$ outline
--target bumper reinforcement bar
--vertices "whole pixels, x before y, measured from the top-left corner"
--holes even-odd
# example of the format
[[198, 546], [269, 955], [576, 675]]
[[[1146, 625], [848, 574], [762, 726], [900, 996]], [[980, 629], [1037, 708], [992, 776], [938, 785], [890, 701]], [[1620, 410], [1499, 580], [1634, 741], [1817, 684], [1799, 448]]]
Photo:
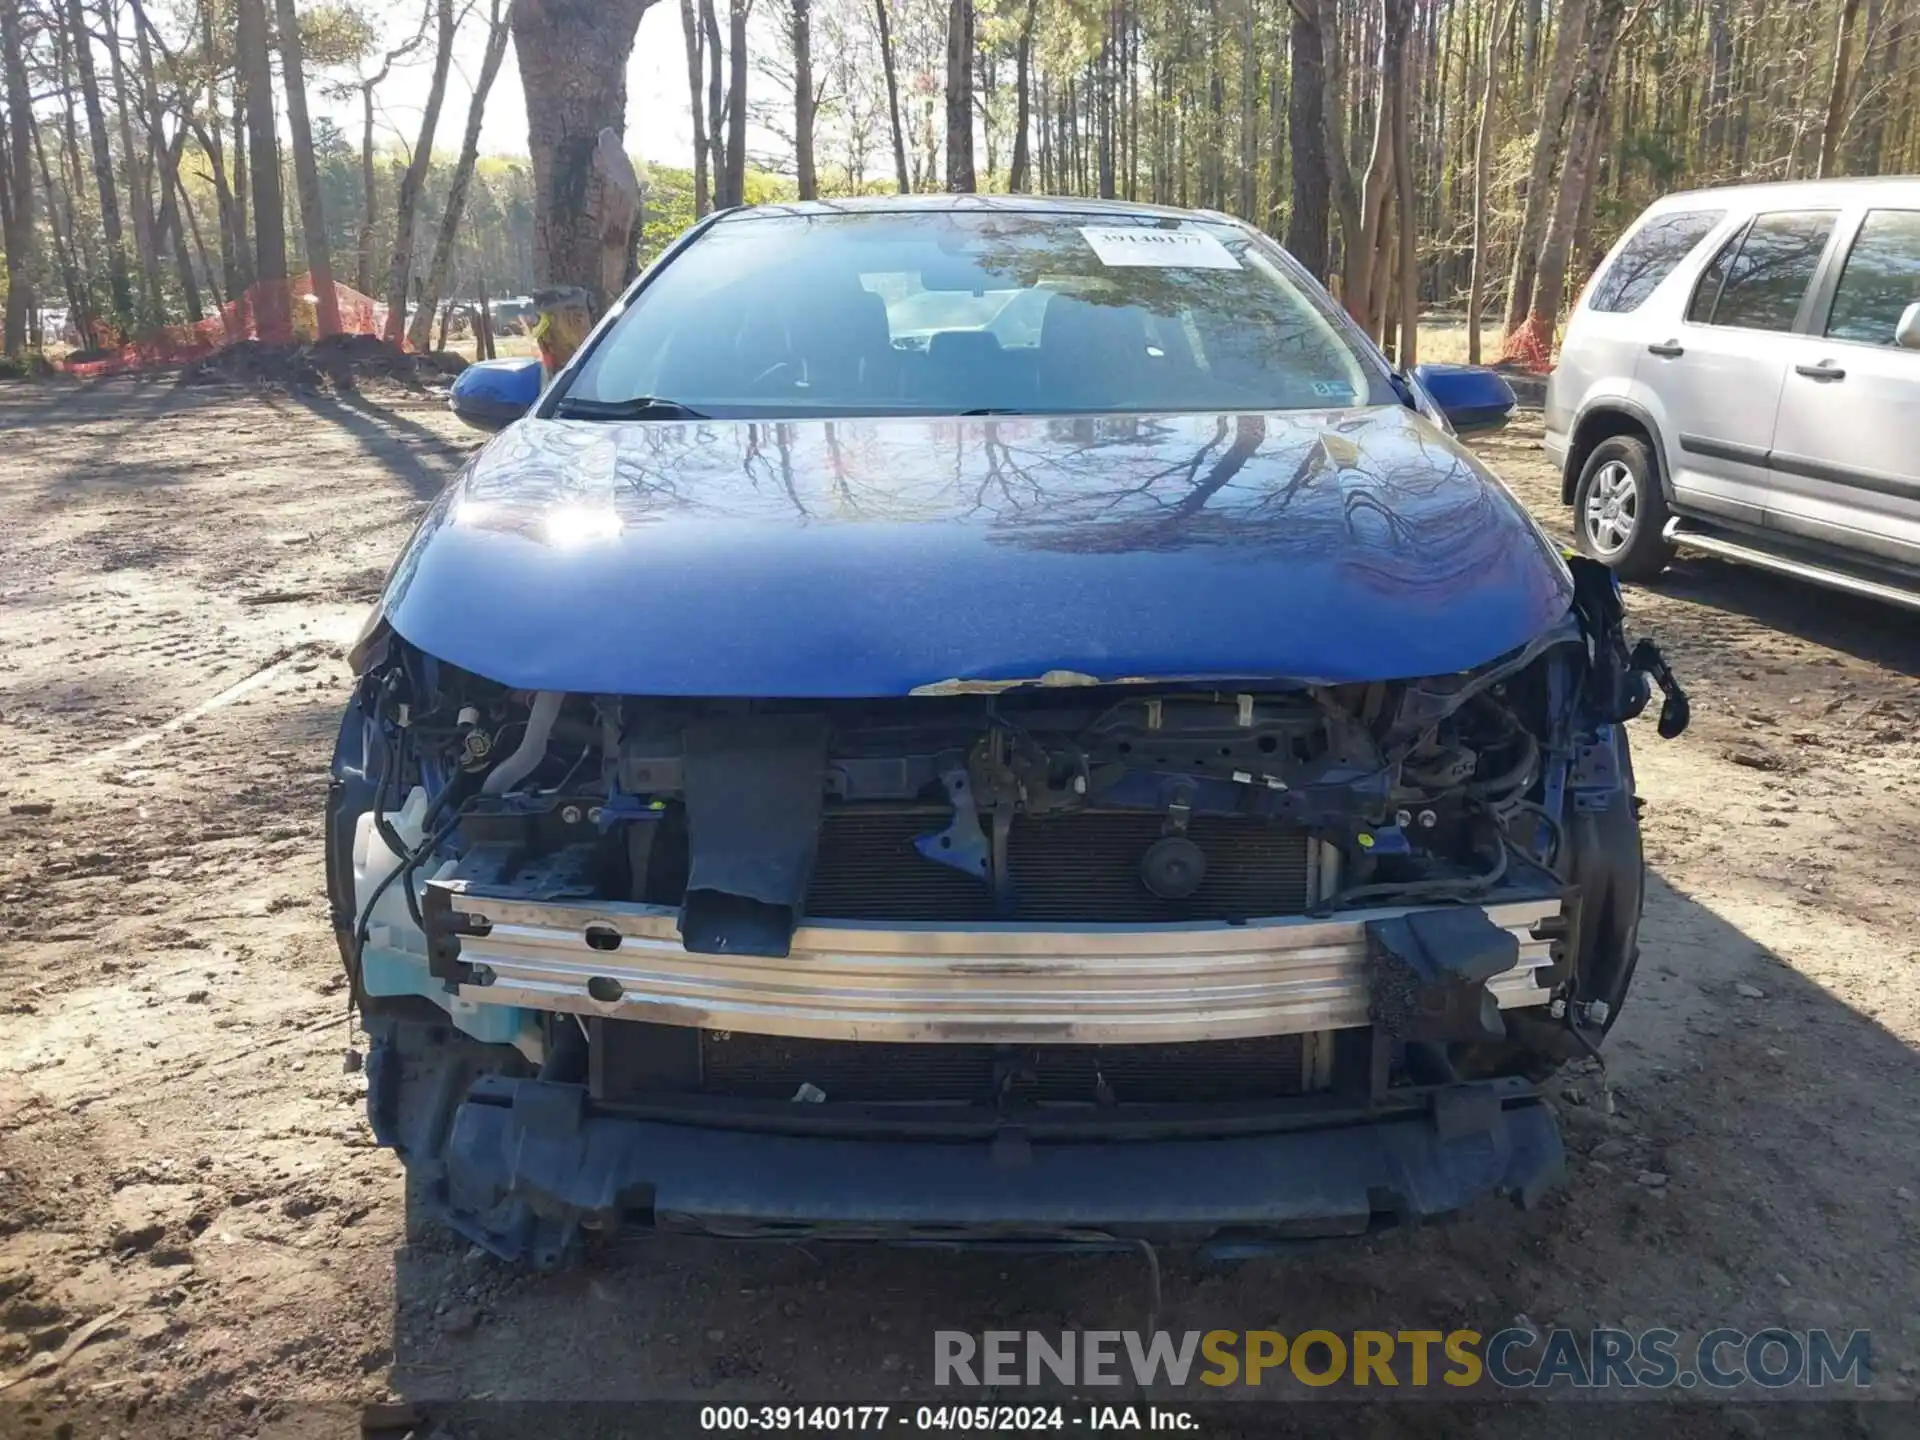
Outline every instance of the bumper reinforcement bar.
[[[1172, 1043], [1337, 1030], [1370, 1024], [1367, 926], [1411, 912], [1406, 907], [1195, 925], [913, 925], [828, 922], [802, 925], [787, 957], [695, 954], [683, 948], [672, 908], [617, 902], [541, 902], [482, 893], [452, 881], [429, 885], [427, 910], [441, 973], [456, 980], [462, 1000], [629, 1020], [825, 1040], [981, 1043]], [[1486, 983], [1501, 1009], [1547, 1003], [1540, 973], [1550, 967], [1562, 900], [1557, 896], [1488, 902], [1483, 913], [1518, 942], [1518, 963]]]

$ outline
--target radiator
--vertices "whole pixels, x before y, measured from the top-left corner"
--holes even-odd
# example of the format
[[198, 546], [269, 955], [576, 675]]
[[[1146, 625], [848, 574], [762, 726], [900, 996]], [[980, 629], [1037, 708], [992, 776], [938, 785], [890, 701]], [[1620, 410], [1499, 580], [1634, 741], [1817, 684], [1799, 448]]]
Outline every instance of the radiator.
[[706, 1031], [700, 1039], [700, 1090], [711, 1094], [790, 1101], [802, 1085], [811, 1084], [832, 1100], [851, 1102], [981, 1102], [1003, 1095], [1036, 1102], [1207, 1103], [1275, 1098], [1302, 1092], [1303, 1037], [1296, 1035], [1195, 1043], [1092, 1046], [1016, 1047], [963, 1044], [855, 1043]]
[[1016, 905], [1011, 915], [998, 917], [986, 882], [922, 857], [914, 847], [914, 838], [944, 829], [949, 813], [941, 809], [850, 808], [826, 812], [806, 910], [809, 919], [976, 922], [1003, 919], [1061, 923], [1173, 923], [1299, 914], [1310, 899], [1309, 841], [1306, 833], [1249, 817], [1195, 817], [1186, 833], [1208, 857], [1205, 879], [1193, 897], [1175, 902], [1152, 895], [1139, 878], [1139, 858], [1162, 834], [1162, 816], [1142, 813], [1082, 811], [1053, 817], [1015, 817], [1008, 842]]

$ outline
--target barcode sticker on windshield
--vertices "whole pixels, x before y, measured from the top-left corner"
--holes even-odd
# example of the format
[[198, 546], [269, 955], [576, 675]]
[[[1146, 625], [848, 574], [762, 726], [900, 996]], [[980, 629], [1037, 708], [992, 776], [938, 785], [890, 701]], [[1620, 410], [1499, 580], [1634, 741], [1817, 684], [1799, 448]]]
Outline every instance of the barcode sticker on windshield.
[[1114, 268], [1137, 267], [1239, 270], [1242, 266], [1218, 239], [1202, 230], [1186, 228], [1164, 229], [1141, 226], [1082, 226], [1080, 231], [1103, 265]]

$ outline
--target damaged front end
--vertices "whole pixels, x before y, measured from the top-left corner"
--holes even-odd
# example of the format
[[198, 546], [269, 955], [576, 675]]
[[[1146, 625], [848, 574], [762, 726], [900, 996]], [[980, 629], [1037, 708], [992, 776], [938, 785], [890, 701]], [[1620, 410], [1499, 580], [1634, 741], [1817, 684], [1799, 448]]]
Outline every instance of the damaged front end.
[[[558, 1264], [584, 1230], [640, 1227], [759, 1237], [1121, 1245], [1158, 1237], [1232, 1252], [1446, 1214], [1492, 1192], [1528, 1202], [1558, 1176], [1561, 1142], [1532, 1084], [1559, 1061], [1591, 1051], [1621, 1008], [1635, 960], [1644, 876], [1624, 723], [1672, 681], [1650, 647], [1628, 652], [1611, 578], [1575, 560], [1575, 603], [1563, 622], [1491, 665], [1445, 677], [1349, 684], [1067, 684], [869, 699], [734, 699], [513, 692], [382, 633], [367, 650], [340, 742], [329, 805], [329, 887], [340, 944], [371, 1039], [370, 1104], [377, 1137], [402, 1152], [423, 1203], [503, 1257]], [[1685, 726], [1684, 697], [1670, 688], [1662, 733]]]

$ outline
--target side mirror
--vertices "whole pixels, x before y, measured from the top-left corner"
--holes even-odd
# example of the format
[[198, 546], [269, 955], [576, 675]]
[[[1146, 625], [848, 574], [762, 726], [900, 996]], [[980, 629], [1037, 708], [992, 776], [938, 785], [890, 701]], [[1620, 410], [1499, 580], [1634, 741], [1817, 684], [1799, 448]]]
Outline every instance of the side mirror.
[[1897, 325], [1895, 333], [1895, 342], [1898, 347], [1920, 350], [1920, 301], [1906, 307]]
[[1496, 430], [1505, 426], [1517, 404], [1517, 397], [1507, 381], [1493, 370], [1482, 367], [1446, 364], [1428, 364], [1415, 367], [1414, 378], [1445, 416], [1457, 432], [1463, 434]]
[[499, 431], [523, 416], [538, 400], [542, 386], [542, 366], [538, 358], [516, 358], [476, 362], [461, 372], [451, 389], [450, 408], [467, 425], [487, 432]]

